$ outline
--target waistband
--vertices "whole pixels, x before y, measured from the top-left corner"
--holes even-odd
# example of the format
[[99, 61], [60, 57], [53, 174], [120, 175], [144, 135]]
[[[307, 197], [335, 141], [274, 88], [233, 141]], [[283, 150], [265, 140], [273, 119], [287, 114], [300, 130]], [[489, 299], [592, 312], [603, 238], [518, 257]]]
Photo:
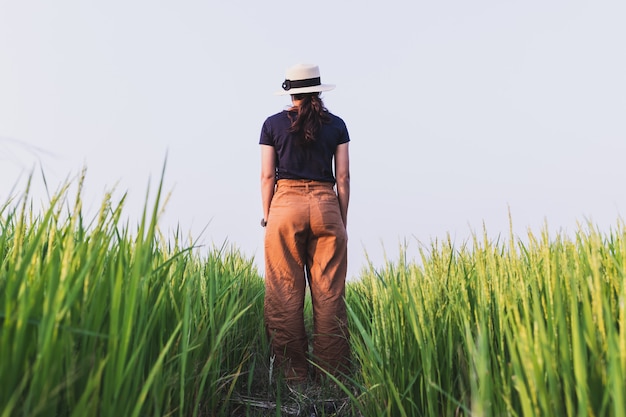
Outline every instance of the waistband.
[[277, 187], [299, 188], [308, 190], [311, 189], [328, 189], [332, 190], [334, 188], [334, 184], [330, 182], [302, 179], [281, 179], [277, 181]]

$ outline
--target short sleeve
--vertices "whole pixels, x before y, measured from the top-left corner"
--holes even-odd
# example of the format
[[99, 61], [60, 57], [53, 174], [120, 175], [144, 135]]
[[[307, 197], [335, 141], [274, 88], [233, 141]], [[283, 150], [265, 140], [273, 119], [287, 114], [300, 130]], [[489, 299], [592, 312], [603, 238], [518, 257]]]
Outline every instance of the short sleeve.
[[339, 127], [339, 133], [338, 137], [337, 144], [338, 145], [349, 142], [350, 140], [348, 131], [347, 127], [345, 123], [341, 118], [337, 117], [337, 119]]
[[271, 127], [269, 117], [264, 123], [262, 127], [260, 137], [259, 144], [264, 145], [274, 146], [274, 139], [271, 131]]

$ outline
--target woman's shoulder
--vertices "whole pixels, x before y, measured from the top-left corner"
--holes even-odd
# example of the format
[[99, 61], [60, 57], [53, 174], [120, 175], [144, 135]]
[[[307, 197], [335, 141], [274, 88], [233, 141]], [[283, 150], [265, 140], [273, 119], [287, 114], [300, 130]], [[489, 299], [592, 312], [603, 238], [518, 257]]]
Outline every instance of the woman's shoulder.
[[268, 117], [268, 119], [278, 119], [289, 118], [290, 109], [288, 108], [286, 108]]
[[290, 127], [291, 123], [288, 113], [288, 111], [284, 110], [266, 118], [263, 124], [262, 128], [264, 132], [267, 132], [267, 134], [277, 134], [285, 131]]
[[345, 127], [346, 125], [343, 119], [340, 117], [330, 112], [327, 112], [330, 117], [330, 120], [331, 124], [338, 126], [342, 126]]
[[265, 123], [284, 123], [285, 121], [289, 121], [289, 117], [288, 112], [287, 110], [283, 110], [279, 112], [274, 114], [267, 117]]

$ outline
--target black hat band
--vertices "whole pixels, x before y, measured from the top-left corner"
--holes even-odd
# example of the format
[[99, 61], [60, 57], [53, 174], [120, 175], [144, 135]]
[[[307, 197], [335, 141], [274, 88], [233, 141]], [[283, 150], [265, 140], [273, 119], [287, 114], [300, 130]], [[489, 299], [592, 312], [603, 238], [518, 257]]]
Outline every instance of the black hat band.
[[300, 88], [316, 86], [321, 85], [321, 77], [317, 77], [315, 78], [306, 79], [300, 80], [287, 80], [287, 79], [283, 82], [282, 87], [286, 92], [293, 88]]

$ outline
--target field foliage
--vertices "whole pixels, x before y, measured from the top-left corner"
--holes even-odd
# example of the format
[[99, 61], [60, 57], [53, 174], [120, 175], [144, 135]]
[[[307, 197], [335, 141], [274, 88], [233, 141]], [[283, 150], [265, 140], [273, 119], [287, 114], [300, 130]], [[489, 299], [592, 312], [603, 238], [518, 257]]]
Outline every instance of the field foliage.
[[404, 251], [400, 261], [378, 270], [370, 268], [351, 289], [349, 296], [355, 339], [353, 349], [357, 357], [366, 399], [365, 415], [410, 416], [626, 416], [626, 341], [625, 322], [626, 230], [621, 222], [605, 236], [591, 226], [579, 230], [572, 239], [561, 235], [550, 238], [547, 231], [538, 236], [529, 233], [526, 240], [491, 241], [484, 235], [457, 249], [449, 240], [422, 250], [418, 261], [407, 262]]
[[[225, 246], [199, 251], [179, 233], [163, 237], [157, 225], [162, 200], [160, 187], [152, 205], [147, 205], [138, 226], [123, 223], [123, 198], [117, 202], [105, 194], [98, 215], [84, 219], [80, 182], [73, 198], [67, 185], [56, 192], [42, 210], [35, 210], [27, 194], [0, 207], [0, 416], [147, 416], [310, 415], [415, 416], [626, 416], [626, 341], [625, 322], [626, 228], [618, 221], [615, 228], [604, 234], [587, 223], [571, 236], [530, 233], [523, 239], [489, 239], [486, 233], [457, 246], [447, 239], [424, 247], [410, 259], [406, 249], [400, 248], [400, 261], [365, 266], [358, 280], [348, 283], [347, 294], [351, 334], [353, 373], [336, 381], [332, 389], [320, 389], [312, 382], [298, 393], [273, 375], [263, 325], [263, 280], [252, 262], [235, 248]], [[326, 406], [331, 395], [334, 407]]]
[[249, 358], [261, 342], [263, 281], [251, 264], [234, 249], [218, 248], [201, 257], [183, 245], [178, 236], [166, 241], [158, 232], [157, 223], [160, 189], [152, 211], [146, 213], [135, 231], [120, 223], [123, 202], [114, 205], [106, 195], [97, 218], [86, 223], [82, 215], [80, 192], [72, 202], [65, 187], [52, 198], [46, 212], [34, 214], [24, 198], [22, 205], [5, 205], [1, 211], [0, 258], [0, 404], [1, 416], [101, 416], [212, 415], [219, 412], [226, 414], [227, 398]]

